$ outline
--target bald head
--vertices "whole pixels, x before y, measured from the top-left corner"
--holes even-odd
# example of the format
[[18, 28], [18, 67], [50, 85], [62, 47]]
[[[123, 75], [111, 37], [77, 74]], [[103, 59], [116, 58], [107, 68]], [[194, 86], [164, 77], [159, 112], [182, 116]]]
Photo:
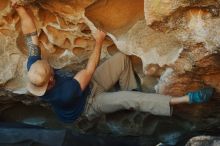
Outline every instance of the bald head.
[[28, 77], [29, 81], [28, 86], [27, 85], [29, 91], [33, 94], [39, 96], [43, 95], [46, 91], [48, 83], [50, 79], [52, 73], [52, 69], [48, 63], [47, 61], [43, 60], [39, 60], [32, 64], [30, 70], [28, 72]]

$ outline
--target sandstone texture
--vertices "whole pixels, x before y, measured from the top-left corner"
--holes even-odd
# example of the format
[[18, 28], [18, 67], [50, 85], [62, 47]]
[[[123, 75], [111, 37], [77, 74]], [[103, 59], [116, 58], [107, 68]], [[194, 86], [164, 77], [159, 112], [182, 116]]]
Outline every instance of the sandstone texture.
[[[94, 33], [96, 29], [100, 29], [108, 33], [108, 37], [105, 39], [101, 56], [102, 61], [110, 57], [119, 51], [131, 56], [134, 69], [140, 79], [140, 84], [142, 88], [143, 92], [159, 93], [174, 96], [180, 96], [184, 95], [188, 92], [206, 86], [210, 86], [216, 89], [216, 93], [213, 99], [209, 103], [200, 105], [181, 105], [174, 107], [174, 111], [173, 118], [157, 117], [145, 113], [122, 111], [104, 116], [97, 120], [91, 122], [82, 120], [73, 125], [81, 132], [95, 134], [100, 133], [124, 136], [130, 135], [134, 136], [147, 135], [153, 135], [158, 141], [154, 145], [163, 142], [172, 145], [188, 133], [212, 129], [219, 132], [220, 116], [219, 100], [220, 86], [220, 17], [219, 13], [220, 7], [220, 0], [25, 0], [24, 3], [34, 20], [38, 30], [38, 34], [43, 58], [48, 60], [53, 67], [59, 69], [64, 69], [72, 72], [76, 72], [84, 68], [95, 44]], [[9, 0], [1, 0], [0, 5], [0, 107], [0, 120], [8, 122], [21, 121], [27, 118], [34, 117], [42, 117], [48, 120], [45, 127], [56, 128], [62, 127], [48, 105], [37, 98], [26, 95], [18, 95], [13, 93], [23, 94], [27, 94], [26, 85], [27, 80], [26, 75], [27, 49], [24, 43], [24, 38], [21, 31], [19, 18], [15, 11], [11, 9]]]
[[[131, 56], [135, 70], [140, 78], [143, 90], [147, 92], [155, 92], [175, 96], [181, 96], [190, 91], [206, 86], [211, 86], [215, 88], [217, 92], [220, 92], [220, 59], [219, 55], [220, 35], [220, 30], [219, 1], [215, 0], [71, 0], [67, 1], [63, 0], [32, 0], [23, 2], [35, 21], [38, 31], [39, 40], [43, 58], [47, 59], [54, 68], [66, 68], [74, 72], [84, 68], [93, 48], [95, 41], [93, 35], [97, 28], [107, 32], [108, 36], [104, 42], [101, 59], [109, 58], [119, 50]], [[26, 72], [27, 51], [20, 27], [20, 21], [15, 11], [11, 9], [9, 0], [2, 0], [0, 4], [0, 55], [1, 59], [0, 68], [0, 84], [2, 88], [21, 94], [27, 93], [25, 88], [26, 80]]]

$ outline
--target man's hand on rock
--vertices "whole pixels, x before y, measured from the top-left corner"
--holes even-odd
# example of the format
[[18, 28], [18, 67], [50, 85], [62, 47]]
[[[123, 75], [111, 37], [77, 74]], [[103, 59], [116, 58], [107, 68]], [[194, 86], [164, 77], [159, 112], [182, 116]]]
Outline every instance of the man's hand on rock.
[[104, 41], [106, 34], [105, 32], [98, 30], [97, 29], [95, 36], [96, 42], [98, 43], [102, 43]]
[[22, 6], [22, 4], [20, 0], [11, 0], [11, 7], [16, 9], [17, 8], [21, 6]]

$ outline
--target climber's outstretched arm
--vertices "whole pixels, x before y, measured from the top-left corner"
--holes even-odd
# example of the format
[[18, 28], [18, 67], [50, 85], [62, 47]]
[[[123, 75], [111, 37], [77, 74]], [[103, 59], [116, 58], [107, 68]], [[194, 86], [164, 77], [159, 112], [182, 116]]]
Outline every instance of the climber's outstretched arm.
[[96, 42], [93, 53], [91, 55], [87, 64], [86, 68], [77, 73], [74, 77], [74, 79], [76, 79], [79, 83], [82, 91], [86, 88], [90, 81], [92, 77], [94, 72], [95, 72], [96, 68], [98, 65], [100, 58], [101, 51], [102, 45], [106, 35], [107, 34], [101, 31], [99, 29], [96, 33]]
[[17, 12], [20, 18], [21, 24], [21, 28], [23, 33], [25, 37], [25, 42], [28, 49], [28, 54], [29, 56], [27, 65], [28, 71], [30, 68], [32, 63], [37, 60], [41, 59], [41, 53], [40, 49], [38, 45], [39, 45], [37, 31], [36, 27], [34, 23], [34, 21], [30, 15], [27, 11], [24, 6], [19, 5], [19, 0], [11, 0], [11, 5]]

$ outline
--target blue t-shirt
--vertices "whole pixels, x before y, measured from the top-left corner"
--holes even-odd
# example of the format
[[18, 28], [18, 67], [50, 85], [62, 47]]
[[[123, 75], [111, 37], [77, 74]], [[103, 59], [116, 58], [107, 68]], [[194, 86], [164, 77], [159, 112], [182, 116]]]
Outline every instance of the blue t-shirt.
[[[44, 94], [41, 98], [51, 104], [52, 107], [56, 114], [58, 115], [59, 119], [66, 123], [70, 123], [73, 122], [80, 116], [84, 109], [86, 101], [86, 99], [90, 92], [89, 87], [87, 87], [82, 93], [79, 82], [77, 80], [73, 79], [73, 75], [67, 72], [65, 72], [61, 70], [54, 70], [55, 86]], [[34, 56], [30, 56], [28, 59], [27, 67], [29, 71], [31, 65], [36, 61], [40, 59], [40, 57]]]

